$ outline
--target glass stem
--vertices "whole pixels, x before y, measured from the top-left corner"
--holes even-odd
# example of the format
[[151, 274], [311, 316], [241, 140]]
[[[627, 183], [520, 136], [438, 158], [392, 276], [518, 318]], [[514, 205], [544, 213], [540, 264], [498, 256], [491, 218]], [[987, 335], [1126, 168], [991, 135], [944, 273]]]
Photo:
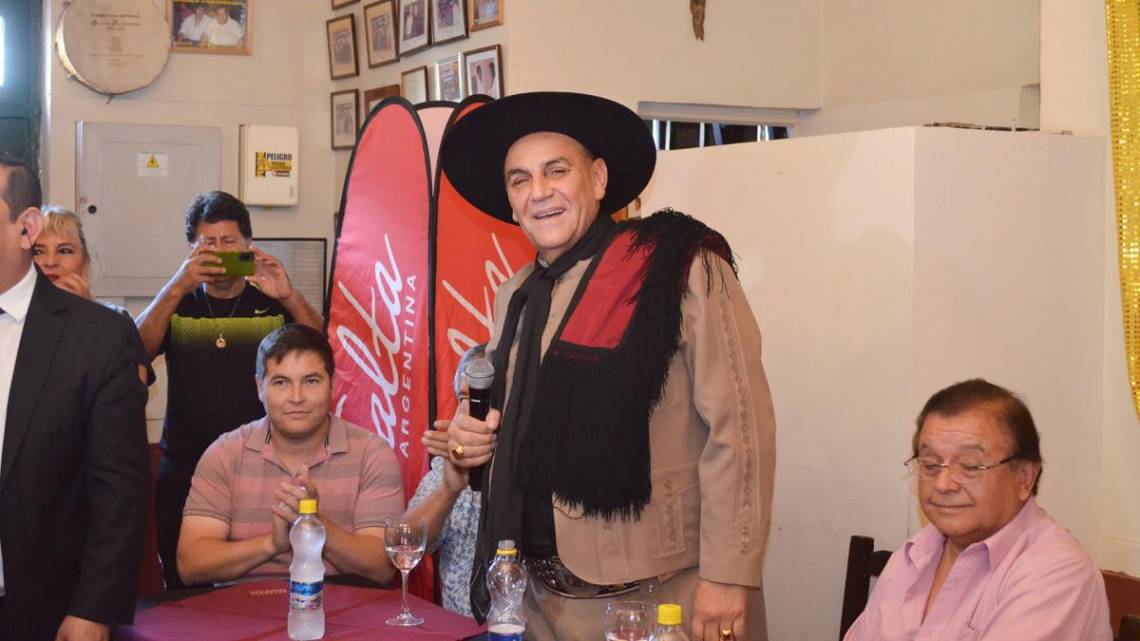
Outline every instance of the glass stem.
[[401, 570], [402, 580], [402, 605], [401, 616], [411, 616], [410, 610], [408, 604], [408, 571]]

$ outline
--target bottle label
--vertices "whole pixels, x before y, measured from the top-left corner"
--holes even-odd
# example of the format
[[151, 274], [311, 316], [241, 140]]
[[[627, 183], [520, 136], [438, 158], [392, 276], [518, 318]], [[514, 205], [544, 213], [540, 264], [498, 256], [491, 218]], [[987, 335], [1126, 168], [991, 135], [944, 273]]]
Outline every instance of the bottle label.
[[312, 611], [321, 609], [323, 605], [323, 581], [308, 583], [294, 581], [290, 581], [290, 606], [292, 610]]

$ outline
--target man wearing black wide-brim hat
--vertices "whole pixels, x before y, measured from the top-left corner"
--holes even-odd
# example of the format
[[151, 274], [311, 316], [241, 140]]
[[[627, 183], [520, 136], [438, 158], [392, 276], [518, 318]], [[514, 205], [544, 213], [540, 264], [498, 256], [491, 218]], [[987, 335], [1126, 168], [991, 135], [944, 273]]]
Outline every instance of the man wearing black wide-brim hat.
[[760, 333], [738, 281], [729, 245], [721, 235], [682, 213], [663, 211], [643, 220], [614, 224], [610, 216], [636, 198], [652, 176], [656, 151], [646, 125], [626, 107], [591, 95], [543, 92], [510, 96], [479, 108], [460, 120], [445, 136], [440, 153], [441, 168], [462, 196], [490, 215], [519, 224], [539, 255], [497, 291], [494, 331], [486, 351], [496, 370], [491, 412], [484, 422], [463, 415], [453, 422], [449, 435], [450, 461], [471, 473], [484, 498], [472, 585], [472, 610], [485, 616], [488, 600], [482, 577], [500, 539], [517, 540], [529, 571], [527, 638], [595, 641], [601, 637], [606, 604], [620, 599], [681, 603], [693, 640], [767, 639], [760, 575], [770, 519], [774, 464], [774, 416], [760, 353]]

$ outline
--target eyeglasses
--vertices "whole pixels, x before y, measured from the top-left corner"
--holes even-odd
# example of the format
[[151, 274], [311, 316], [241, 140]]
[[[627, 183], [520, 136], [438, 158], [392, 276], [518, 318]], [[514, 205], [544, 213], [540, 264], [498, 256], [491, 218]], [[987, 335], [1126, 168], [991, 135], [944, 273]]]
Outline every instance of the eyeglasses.
[[948, 463], [929, 457], [912, 457], [903, 463], [912, 473], [926, 480], [932, 480], [937, 479], [944, 469], [948, 469], [952, 480], [958, 483], [966, 483], [978, 480], [984, 472], [1021, 458], [1020, 454], [1015, 454], [992, 464], [956, 461]]

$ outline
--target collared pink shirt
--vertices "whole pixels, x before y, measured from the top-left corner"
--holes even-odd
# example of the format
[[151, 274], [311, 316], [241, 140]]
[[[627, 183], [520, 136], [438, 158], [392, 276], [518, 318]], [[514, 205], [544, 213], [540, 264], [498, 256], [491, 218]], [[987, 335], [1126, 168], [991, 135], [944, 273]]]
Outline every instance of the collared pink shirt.
[[986, 540], [971, 545], [961, 552], [924, 620], [923, 612], [946, 539], [930, 524], [892, 554], [862, 615], [856, 620], [843, 641], [1112, 641], [1103, 576], [1078, 541], [1066, 530], [1057, 525], [1031, 497], [1011, 522]]
[[[206, 516], [229, 524], [228, 541], [239, 541], [265, 535], [273, 530], [272, 506], [278, 502], [274, 495], [280, 484], [291, 479], [291, 472], [277, 453], [270, 432], [268, 417], [263, 417], [222, 435], [206, 450], [196, 468], [183, 513], [187, 516]], [[400, 468], [395, 453], [373, 431], [360, 428], [332, 415], [330, 429], [326, 442], [308, 463], [310, 476], [319, 494], [318, 512], [322, 517], [350, 531], [383, 526], [385, 519], [402, 514], [404, 505]], [[286, 551], [250, 570], [242, 580], [288, 577], [291, 552]], [[326, 559], [326, 575], [338, 572]]]

